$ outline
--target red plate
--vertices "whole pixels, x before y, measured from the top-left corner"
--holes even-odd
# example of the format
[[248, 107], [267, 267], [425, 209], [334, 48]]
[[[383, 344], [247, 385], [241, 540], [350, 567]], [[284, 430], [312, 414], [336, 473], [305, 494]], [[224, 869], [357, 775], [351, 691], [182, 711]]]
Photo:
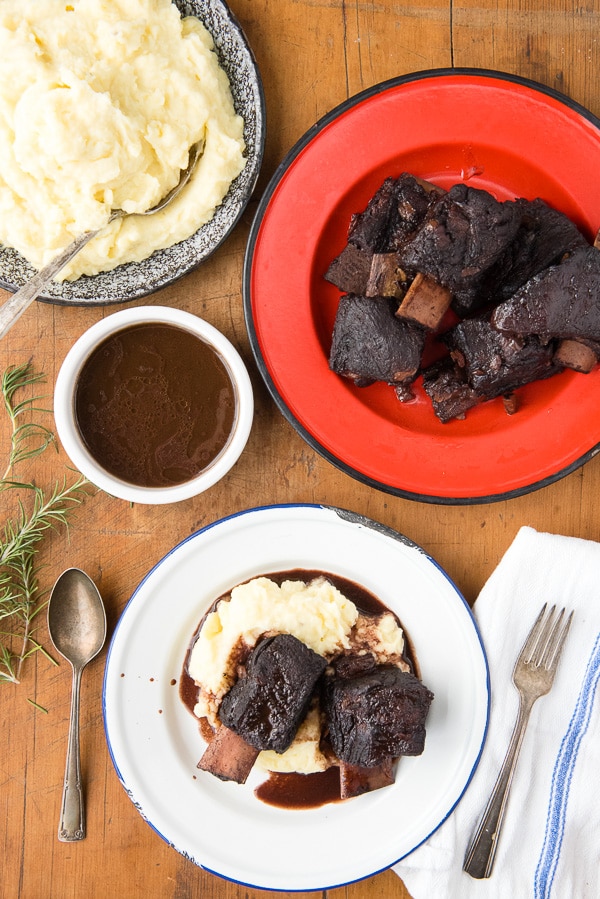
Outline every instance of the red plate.
[[519, 412], [508, 417], [499, 399], [470, 410], [465, 420], [441, 425], [418, 381], [415, 402], [401, 405], [388, 385], [357, 388], [328, 369], [328, 353], [340, 291], [323, 279], [323, 273], [345, 243], [350, 214], [363, 208], [386, 176], [408, 171], [447, 188], [460, 180], [492, 192], [499, 199], [540, 197], [569, 216], [592, 241], [600, 224], [600, 121], [585, 109], [548, 88], [513, 76], [482, 70], [429, 70], [375, 86], [336, 108], [302, 137], [277, 170], [261, 201], [251, 230], [244, 270], [244, 307], [252, 348], [265, 382], [282, 412], [313, 448], [352, 477], [393, 494], [426, 502], [466, 504], [501, 499], [526, 493], [556, 480], [580, 466], [600, 449], [600, 365], [589, 376], [568, 372], [521, 389]]

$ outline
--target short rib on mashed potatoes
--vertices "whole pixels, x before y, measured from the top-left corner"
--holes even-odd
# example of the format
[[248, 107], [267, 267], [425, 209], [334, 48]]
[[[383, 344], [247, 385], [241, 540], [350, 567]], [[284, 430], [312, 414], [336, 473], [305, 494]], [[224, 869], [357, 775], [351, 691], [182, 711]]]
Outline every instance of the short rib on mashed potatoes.
[[[234, 589], [230, 595], [221, 599], [203, 621], [188, 660], [188, 670], [199, 688], [199, 700], [193, 712], [205, 723], [201, 733], [210, 739], [198, 767], [224, 780], [244, 783], [260, 755], [266, 770], [305, 774], [338, 767], [340, 771], [340, 798], [347, 798], [394, 783], [394, 761], [401, 755], [420, 755], [424, 748], [426, 719], [433, 695], [413, 673], [404, 651], [404, 635], [394, 615], [386, 609], [377, 614], [364, 614], [324, 576], [307, 582], [284, 580], [278, 585], [268, 578], [258, 578]], [[250, 634], [242, 628], [252, 619], [263, 622]], [[233, 618], [241, 622], [241, 633], [227, 633]], [[297, 621], [298, 634], [282, 630], [283, 621], [290, 630]], [[211, 687], [197, 679], [203, 670]], [[209, 657], [220, 660], [217, 666], [206, 664]]]

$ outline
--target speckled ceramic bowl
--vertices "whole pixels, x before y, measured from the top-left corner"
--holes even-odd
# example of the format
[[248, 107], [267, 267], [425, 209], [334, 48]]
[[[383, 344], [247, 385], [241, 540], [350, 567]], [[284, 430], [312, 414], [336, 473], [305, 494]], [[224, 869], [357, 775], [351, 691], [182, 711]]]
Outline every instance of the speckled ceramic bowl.
[[[212, 219], [189, 238], [169, 248], [157, 251], [142, 262], [124, 264], [111, 271], [92, 276], [83, 276], [72, 282], [52, 283], [39, 298], [57, 304], [80, 305], [100, 305], [129, 301], [150, 294], [183, 276], [203, 262], [227, 237], [238, 221], [254, 189], [262, 161], [265, 135], [265, 108], [262, 84], [255, 60], [240, 25], [222, 0], [173, 0], [183, 15], [193, 15], [199, 18], [213, 37], [220, 64], [229, 77], [236, 111], [244, 118], [244, 137], [247, 150], [247, 163], [240, 175], [234, 180], [226, 197]], [[0, 286], [12, 292], [28, 281], [36, 271], [17, 251], [0, 245]]]

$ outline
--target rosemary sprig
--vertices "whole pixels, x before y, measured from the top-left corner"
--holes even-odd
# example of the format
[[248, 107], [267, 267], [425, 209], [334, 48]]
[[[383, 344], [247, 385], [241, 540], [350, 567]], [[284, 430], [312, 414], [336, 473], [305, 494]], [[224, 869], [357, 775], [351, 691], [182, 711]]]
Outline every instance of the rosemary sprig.
[[40, 454], [51, 444], [55, 443], [54, 434], [47, 428], [37, 422], [31, 420], [21, 421], [25, 413], [45, 413], [49, 411], [35, 405], [41, 397], [25, 398], [17, 403], [15, 395], [27, 387], [44, 381], [43, 374], [34, 372], [29, 362], [18, 366], [11, 366], [6, 369], [2, 377], [1, 389], [5, 408], [11, 425], [10, 446], [7, 466], [1, 482], [6, 482], [12, 468], [19, 463]]
[[[0, 491], [18, 490], [16, 512], [0, 530], [0, 682], [19, 683], [23, 662], [38, 650], [54, 661], [35, 637], [36, 619], [46, 604], [39, 590], [36, 555], [41, 543], [50, 532], [67, 525], [72, 510], [83, 501], [87, 480], [81, 475], [70, 486], [65, 478], [55, 484], [49, 494], [41, 487], [15, 476], [15, 466], [39, 455], [51, 445], [56, 445], [53, 433], [32, 417], [49, 411], [38, 405], [40, 396], [21, 397], [22, 392], [44, 381], [44, 376], [34, 371], [30, 363], [9, 367], [2, 376], [1, 389], [5, 408], [10, 424], [9, 451], [4, 475], [0, 481]], [[26, 495], [27, 504], [20, 494]]]

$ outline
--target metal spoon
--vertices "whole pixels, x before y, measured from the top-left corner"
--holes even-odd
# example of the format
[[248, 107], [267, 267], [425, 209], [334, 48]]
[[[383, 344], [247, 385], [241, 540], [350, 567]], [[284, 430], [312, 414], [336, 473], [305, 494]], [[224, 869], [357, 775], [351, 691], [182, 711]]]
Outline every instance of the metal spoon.
[[24, 285], [13, 294], [0, 308], [0, 338], [2, 338], [28, 307], [41, 293], [47, 285], [87, 243], [109, 224], [116, 219], [130, 215], [149, 216], [162, 210], [178, 195], [189, 180], [202, 154], [204, 144], [201, 140], [190, 148], [188, 166], [182, 171], [178, 184], [162, 198], [158, 204], [144, 212], [128, 213], [119, 209], [112, 212], [105, 226], [99, 229], [84, 232], [58, 254], [53, 261], [40, 270]]
[[85, 838], [85, 809], [80, 770], [79, 722], [79, 698], [82, 669], [102, 650], [106, 636], [106, 619], [105, 610], [100, 594], [91, 579], [81, 569], [71, 568], [62, 573], [53, 587], [48, 608], [48, 626], [51, 639], [56, 649], [71, 665], [73, 670], [72, 697], [68, 746], [62, 803], [57, 839], [64, 842], [76, 841]]

